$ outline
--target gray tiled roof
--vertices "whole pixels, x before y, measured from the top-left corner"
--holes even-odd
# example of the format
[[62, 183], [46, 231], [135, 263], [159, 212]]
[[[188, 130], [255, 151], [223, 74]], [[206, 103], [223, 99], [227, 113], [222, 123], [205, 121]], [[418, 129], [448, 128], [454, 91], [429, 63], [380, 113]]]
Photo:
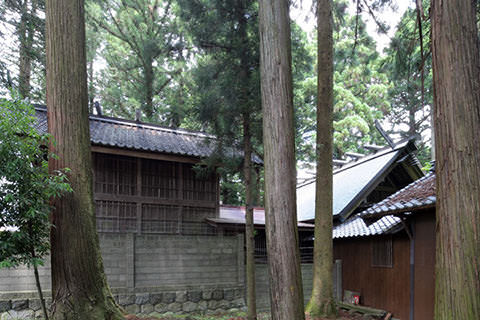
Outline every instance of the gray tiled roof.
[[[214, 150], [215, 137], [208, 134], [181, 129], [168, 128], [156, 125], [135, 122], [126, 120], [90, 115], [90, 129], [91, 141], [93, 145], [131, 149], [141, 151], [155, 152], [203, 158], [210, 156]], [[38, 120], [36, 127], [42, 132], [47, 132], [47, 121], [46, 108], [42, 107], [36, 107], [36, 116]], [[261, 163], [261, 161], [256, 155], [251, 158], [257, 163]]]
[[[373, 183], [377, 183], [378, 178], [384, 172], [403, 154], [410, 142], [410, 139], [399, 144], [393, 149], [389, 148], [369, 156], [364, 157], [360, 160], [344, 166], [338, 169], [333, 172], [333, 216], [338, 217], [350, 210], [352, 210], [362, 201], [362, 196], [368, 191], [369, 187]], [[298, 219], [301, 221], [306, 221], [314, 219], [315, 215], [315, 180], [297, 188], [297, 205]]]
[[367, 218], [375, 216], [382, 216], [386, 214], [400, 213], [434, 206], [436, 204], [435, 185], [436, 176], [434, 172], [430, 172], [425, 176], [417, 180], [395, 193], [360, 213], [362, 217]]
[[333, 228], [333, 239], [356, 237], [368, 236], [385, 234], [394, 233], [402, 228], [400, 218], [390, 215], [383, 217], [374, 223], [368, 226], [358, 214], [339, 225]]
[[[424, 208], [428, 208], [434, 206], [436, 202], [435, 191], [435, 172], [430, 173], [408, 185], [385, 199], [337, 226], [333, 229], [333, 238], [342, 238], [366, 236], [393, 233], [402, 228], [400, 218], [394, 215], [398, 213], [408, 214], [412, 211]], [[368, 225], [369, 220], [374, 222]]]

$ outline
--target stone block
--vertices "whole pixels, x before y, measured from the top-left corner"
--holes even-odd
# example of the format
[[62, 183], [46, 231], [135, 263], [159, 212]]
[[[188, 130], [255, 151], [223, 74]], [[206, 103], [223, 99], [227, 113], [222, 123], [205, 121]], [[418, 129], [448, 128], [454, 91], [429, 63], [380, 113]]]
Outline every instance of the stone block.
[[225, 289], [224, 292], [224, 297], [222, 297], [226, 300], [230, 301], [234, 300], [235, 296], [235, 292], [234, 289]]
[[28, 302], [28, 308], [35, 311], [41, 310], [41, 303], [40, 299], [30, 299]]
[[187, 292], [185, 291], [177, 291], [176, 293], [176, 297], [175, 302], [182, 303], [187, 301]]
[[188, 291], [188, 301], [195, 302], [199, 302], [202, 298], [202, 291]]
[[141, 308], [141, 313], [147, 315], [148, 315], [153, 312], [154, 312], [154, 306], [151, 304], [142, 304], [140, 310]]
[[219, 308], [225, 309], [229, 309], [230, 307], [230, 302], [226, 300], [221, 300], [217, 302], [219, 303], [218, 304]]
[[11, 305], [11, 301], [9, 300], [0, 300], [0, 313], [3, 312], [8, 311], [12, 309]]
[[13, 310], [8, 311], [10, 312], [3, 313], [0, 319], [3, 320], [16, 320], [20, 319], [25, 320], [34, 320], [35, 318], [35, 312], [31, 310], [23, 310], [19, 311]]
[[213, 291], [211, 290], [204, 290], [202, 293], [202, 300], [209, 300], [213, 297], [212, 296]]
[[234, 292], [235, 298], [243, 298], [245, 293], [245, 290], [242, 288], [238, 288], [234, 290], [235, 294]]
[[154, 293], [149, 295], [149, 303], [153, 305], [155, 305], [162, 302], [163, 296], [163, 294], [161, 293]]
[[129, 314], [136, 314], [140, 312], [140, 306], [139, 306], [135, 304], [131, 304], [124, 307], [125, 311]]
[[168, 311], [173, 312], [178, 312], [182, 310], [182, 304], [177, 302], [173, 302], [175, 303], [169, 303], [167, 307]]
[[216, 300], [220, 300], [223, 299], [223, 290], [219, 289], [217, 289], [213, 291], [212, 295], [212, 299]]
[[154, 306], [154, 310], [159, 313], [164, 313], [164, 312], [168, 311], [168, 305], [164, 303], [159, 303], [155, 305]]
[[165, 292], [167, 293], [163, 293], [163, 295], [162, 302], [167, 304], [175, 302], [176, 297], [176, 293], [174, 292]]
[[12, 300], [12, 309], [16, 311], [20, 311], [28, 308], [28, 300], [26, 299], [23, 299], [19, 300]]
[[231, 303], [231, 306], [236, 308], [240, 308], [245, 306], [245, 302], [243, 298], [236, 298], [238, 299], [234, 299]]
[[182, 309], [183, 311], [188, 313], [193, 312], [197, 310], [197, 304], [193, 302], [189, 301], [186, 302], [182, 304]]
[[208, 305], [207, 301], [203, 300], [205, 301], [200, 301], [198, 304], [198, 310], [202, 311], [206, 311], [208, 309]]
[[135, 295], [119, 295], [118, 298], [118, 303], [122, 306], [126, 306], [130, 305], [135, 304], [135, 299], [136, 299]]
[[143, 305], [148, 303], [150, 299], [150, 297], [149, 293], [137, 293], [135, 299], [135, 304], [139, 305]]
[[219, 308], [220, 306], [220, 301], [214, 300], [209, 300], [207, 306], [208, 306], [208, 310], [215, 310]]

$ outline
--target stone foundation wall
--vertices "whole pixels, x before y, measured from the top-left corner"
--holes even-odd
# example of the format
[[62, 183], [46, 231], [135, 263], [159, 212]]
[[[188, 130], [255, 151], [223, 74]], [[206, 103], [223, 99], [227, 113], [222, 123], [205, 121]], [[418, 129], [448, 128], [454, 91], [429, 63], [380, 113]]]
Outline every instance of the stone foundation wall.
[[[171, 314], [207, 313], [241, 310], [245, 308], [244, 291], [246, 290], [242, 287], [233, 287], [231, 288], [198, 288], [191, 290], [135, 293], [118, 292], [114, 293], [114, 297], [118, 304], [123, 307], [126, 312], [132, 314], [140, 314], [146, 316], [159, 316]], [[0, 295], [0, 320], [35, 319], [42, 319], [43, 315], [40, 302], [33, 293], [15, 293], [8, 296], [4, 294]], [[51, 298], [47, 297], [46, 299], [48, 307], [51, 302]]]

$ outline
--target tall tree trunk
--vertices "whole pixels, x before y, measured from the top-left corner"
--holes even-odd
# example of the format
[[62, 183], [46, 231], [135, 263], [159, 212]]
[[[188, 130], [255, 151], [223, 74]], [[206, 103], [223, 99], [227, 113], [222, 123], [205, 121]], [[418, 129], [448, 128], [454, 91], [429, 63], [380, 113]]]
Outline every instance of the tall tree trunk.
[[[45, 320], [49, 320], [46, 304], [41, 286], [39, 274], [38, 269], [38, 267], [36, 263], [33, 264], [34, 271], [35, 283], [36, 283], [37, 291], [39, 295], [39, 298], [41, 305], [42, 312], [45, 319]], [[36, 257], [35, 250], [32, 246], [31, 251], [31, 255], [34, 260]]]
[[243, 117], [244, 152], [244, 179], [245, 189], [246, 223], [246, 267], [247, 289], [247, 314], [248, 320], [257, 320], [256, 307], [255, 274], [255, 261], [254, 252], [255, 248], [254, 235], [253, 198], [252, 166], [251, 156], [252, 157], [251, 139], [250, 128], [250, 118], [248, 114], [244, 114]]
[[296, 209], [296, 172], [295, 163], [291, 60], [291, 50], [289, 10], [289, 2], [285, 0], [260, 0], [259, 4], [260, 53], [261, 87], [263, 111], [263, 132], [265, 159], [265, 197], [267, 246], [270, 286], [272, 320], [293, 320], [304, 319], [304, 306], [299, 252]]
[[316, 161], [316, 187], [315, 222], [314, 253], [314, 265], [312, 294], [306, 310], [312, 317], [336, 317], [336, 311], [335, 302], [333, 296], [333, 253], [332, 230], [333, 208], [332, 204], [333, 170], [332, 160], [333, 156], [333, 77], [333, 26], [331, 0], [317, 0], [318, 38], [317, 48], [318, 52], [318, 70], [317, 83], [318, 87], [317, 116]]
[[96, 230], [92, 188], [92, 174], [88, 109], [84, 14], [84, 4], [82, 0], [50, 0], [46, 2], [47, 42], [47, 109], [49, 131], [55, 140], [50, 146], [50, 150], [58, 155], [58, 159], [51, 159], [49, 163], [50, 170], [56, 170], [60, 168], [70, 168], [69, 182], [74, 191], [54, 201], [55, 208], [52, 214], [51, 245], [52, 292], [53, 299], [52, 319], [123, 319], [122, 315], [113, 299], [106, 281]]
[[19, 28], [19, 40], [20, 44], [19, 57], [19, 92], [22, 97], [25, 98], [29, 97], [31, 85], [30, 84], [31, 75], [32, 55], [33, 40], [35, 29], [31, 17], [36, 14], [37, 6], [37, 1], [33, 0], [31, 4], [31, 8], [29, 8], [29, 1], [25, 1], [23, 5]]
[[437, 166], [437, 231], [435, 307], [435, 320], [452, 319], [461, 320], [480, 319], [480, 134], [480, 54], [475, 14], [476, 1], [468, 0], [435, 0], [432, 7], [432, 43], [435, 113], [435, 133]]
[[148, 121], [152, 121], [154, 112], [153, 103], [153, 86], [154, 78], [153, 61], [149, 60], [144, 66], [144, 86], [145, 94], [143, 104], [143, 110]]
[[[250, 125], [251, 119], [250, 115], [251, 113], [248, 88], [250, 81], [250, 73], [248, 61], [245, 51], [241, 51], [240, 75], [242, 86], [240, 98], [243, 110], [242, 114], [244, 147], [244, 160], [243, 164], [245, 192], [246, 234], [246, 269], [247, 291], [247, 316], [248, 320], [257, 320], [256, 301], [255, 264], [255, 248], [254, 211], [253, 207], [254, 198], [253, 194], [254, 184], [252, 177], [252, 156], [251, 133]], [[245, 0], [240, 0], [236, 2], [239, 25], [238, 34], [242, 42], [241, 46], [248, 48], [247, 21], [245, 14]]]
[[94, 92], [95, 89], [94, 84], [94, 74], [93, 61], [93, 57], [88, 63], [88, 73], [87, 71], [88, 77], [88, 100], [89, 98], [88, 107], [89, 113], [93, 114], [94, 106], [95, 95]]

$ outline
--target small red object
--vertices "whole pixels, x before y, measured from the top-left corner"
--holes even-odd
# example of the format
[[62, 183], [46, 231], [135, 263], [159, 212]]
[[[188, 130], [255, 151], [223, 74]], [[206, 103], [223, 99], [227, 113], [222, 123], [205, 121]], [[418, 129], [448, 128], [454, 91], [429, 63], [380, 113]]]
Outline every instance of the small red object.
[[352, 300], [353, 304], [358, 305], [360, 300], [360, 296], [358, 295], [353, 295], [353, 299]]

